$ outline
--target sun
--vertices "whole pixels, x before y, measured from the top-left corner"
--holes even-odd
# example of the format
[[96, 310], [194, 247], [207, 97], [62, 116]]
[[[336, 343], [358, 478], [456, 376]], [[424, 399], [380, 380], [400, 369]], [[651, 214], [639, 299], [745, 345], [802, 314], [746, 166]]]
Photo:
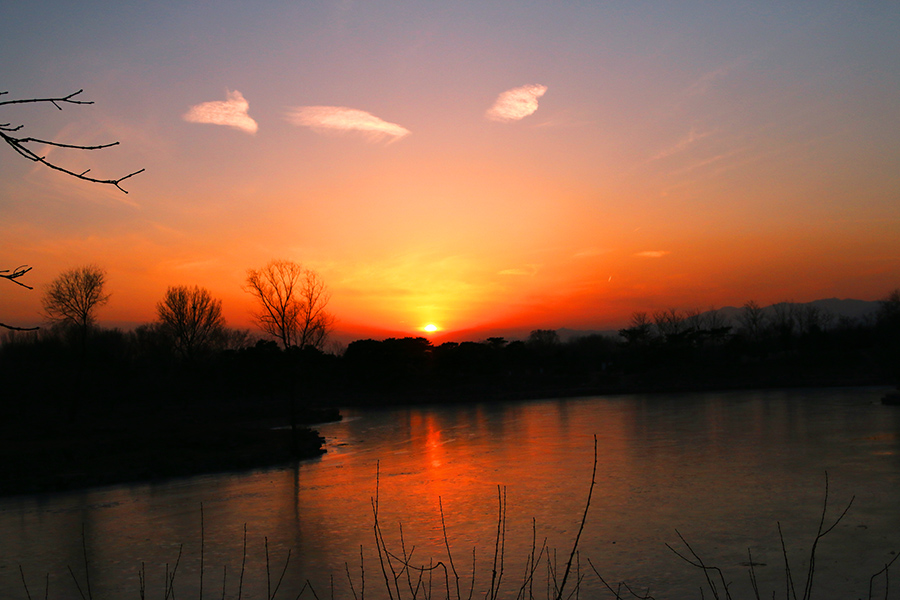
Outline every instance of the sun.
[[434, 324], [433, 323], [429, 323], [422, 328], [424, 332], [432, 333], [437, 332], [439, 328]]

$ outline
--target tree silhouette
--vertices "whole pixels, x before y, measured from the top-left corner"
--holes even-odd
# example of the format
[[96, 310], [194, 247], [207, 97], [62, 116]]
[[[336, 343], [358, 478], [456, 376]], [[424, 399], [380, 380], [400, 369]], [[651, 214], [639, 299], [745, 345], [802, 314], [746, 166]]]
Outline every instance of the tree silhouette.
[[225, 324], [222, 314], [222, 306], [221, 301], [213, 298], [207, 289], [196, 286], [176, 286], [168, 288], [164, 297], [157, 305], [157, 312], [163, 332], [170, 336], [177, 352], [185, 358], [191, 359], [200, 351], [207, 347], [218, 337], [222, 336]]
[[743, 330], [749, 339], [753, 341], [760, 341], [767, 322], [767, 317], [764, 309], [755, 300], [750, 300], [742, 306], [738, 318]]
[[652, 337], [652, 324], [646, 311], [637, 311], [632, 314], [630, 320], [628, 328], [624, 328], [618, 331], [618, 334], [625, 339], [626, 343], [632, 345], [643, 345], [649, 343]]
[[261, 308], [254, 316], [260, 328], [280, 341], [285, 349], [292, 347], [322, 349], [333, 326], [334, 318], [326, 310], [330, 295], [324, 283], [315, 272], [292, 261], [274, 259], [261, 269], [248, 269], [246, 290], [257, 299]]
[[109, 295], [104, 293], [106, 278], [105, 272], [95, 264], [66, 270], [50, 283], [43, 297], [43, 306], [45, 315], [51, 322], [76, 327], [84, 337], [94, 322], [96, 309], [108, 302]]

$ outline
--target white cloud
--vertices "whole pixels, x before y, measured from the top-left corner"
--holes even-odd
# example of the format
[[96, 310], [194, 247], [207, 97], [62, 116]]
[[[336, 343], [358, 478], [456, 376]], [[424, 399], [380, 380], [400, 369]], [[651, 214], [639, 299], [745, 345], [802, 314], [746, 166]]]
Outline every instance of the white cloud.
[[485, 113], [488, 119], [504, 122], [520, 120], [534, 113], [538, 108], [538, 100], [548, 90], [547, 86], [536, 84], [531, 84], [508, 90], [500, 94], [492, 107]]
[[249, 116], [248, 111], [249, 104], [239, 91], [228, 91], [226, 101], [214, 101], [202, 103], [192, 107], [183, 117], [187, 122], [216, 124], [233, 127], [254, 135], [258, 129], [256, 121]]
[[660, 258], [669, 254], [669, 251], [645, 251], [634, 254], [635, 256], [645, 258]]
[[309, 127], [318, 131], [358, 131], [377, 138], [388, 136], [399, 139], [411, 133], [408, 129], [394, 123], [387, 122], [365, 111], [346, 107], [324, 106], [302, 106], [291, 109], [286, 117], [289, 122], [295, 125]]

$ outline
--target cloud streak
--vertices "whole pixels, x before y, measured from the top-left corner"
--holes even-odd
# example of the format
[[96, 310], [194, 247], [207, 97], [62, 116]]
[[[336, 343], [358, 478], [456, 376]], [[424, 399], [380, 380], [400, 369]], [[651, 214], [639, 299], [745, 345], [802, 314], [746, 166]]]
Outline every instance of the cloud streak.
[[388, 122], [365, 111], [346, 107], [328, 106], [302, 106], [290, 109], [286, 116], [287, 120], [294, 125], [308, 127], [319, 132], [360, 132], [376, 138], [390, 137], [397, 140], [411, 133], [409, 130], [397, 124]]
[[496, 121], [505, 122], [518, 121], [534, 113], [538, 108], [538, 100], [548, 90], [547, 86], [536, 84], [530, 84], [508, 90], [500, 94], [491, 108], [486, 111], [486, 118]]
[[647, 258], [661, 258], [671, 253], [668, 251], [645, 251], [634, 254], [636, 257]]
[[712, 131], [698, 132], [696, 128], [692, 128], [686, 136], [685, 136], [675, 144], [660, 152], [651, 158], [651, 161], [663, 159], [683, 151], [693, 144], [697, 141], [706, 137], [712, 134]]
[[258, 125], [254, 119], [249, 116], [248, 112], [249, 104], [239, 91], [228, 91], [226, 101], [217, 101], [205, 102], [191, 107], [189, 111], [182, 116], [185, 121], [196, 123], [204, 123], [228, 126], [236, 128], [254, 135], [258, 129]]

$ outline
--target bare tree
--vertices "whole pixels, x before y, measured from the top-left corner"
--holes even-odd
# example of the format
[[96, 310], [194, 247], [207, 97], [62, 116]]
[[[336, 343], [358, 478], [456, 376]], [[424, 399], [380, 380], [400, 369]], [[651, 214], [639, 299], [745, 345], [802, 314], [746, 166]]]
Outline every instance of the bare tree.
[[108, 302], [109, 294], [104, 293], [106, 278], [105, 271], [95, 264], [67, 270], [61, 274], [48, 285], [43, 298], [44, 314], [50, 322], [75, 327], [80, 333], [83, 344], [88, 331], [95, 321], [95, 310]]
[[767, 321], [767, 317], [765, 311], [757, 302], [750, 300], [743, 305], [740, 313], [738, 319], [749, 338], [755, 341], [759, 341], [762, 337]]
[[72, 324], [85, 329], [95, 322], [95, 312], [97, 308], [106, 304], [110, 296], [103, 291], [106, 281], [105, 270], [93, 265], [66, 270], [50, 283], [43, 298], [43, 304], [45, 315], [51, 322]]
[[894, 327], [900, 325], [900, 288], [895, 288], [884, 297], [878, 301], [879, 305], [876, 317], [879, 324]]
[[220, 300], [214, 299], [207, 289], [196, 286], [177, 286], [168, 288], [164, 297], [157, 305], [157, 312], [162, 330], [170, 336], [174, 342], [176, 351], [186, 358], [193, 358], [199, 350], [206, 348], [224, 333], [225, 321], [222, 315], [222, 304]]
[[711, 306], [705, 313], [704, 320], [706, 328], [711, 330], [728, 327], [728, 324], [720, 309]]
[[246, 290], [258, 300], [261, 310], [254, 314], [260, 329], [280, 340], [284, 348], [297, 347], [311, 347], [322, 349], [333, 327], [334, 317], [326, 310], [330, 295], [325, 285], [316, 272], [305, 268], [296, 262], [284, 260], [273, 260], [260, 270], [248, 269]]
[[778, 333], [784, 337], [789, 337], [793, 335], [799, 316], [799, 309], [795, 303], [791, 301], [776, 303], [772, 306], [773, 314], [773, 325]]
[[724, 342], [727, 338], [732, 328], [728, 323], [721, 310], [711, 306], [704, 314], [704, 319], [705, 328], [708, 332], [710, 341], [717, 344]]
[[[116, 179], [100, 179], [88, 175], [90, 169], [79, 172], [62, 166], [37, 153], [30, 145], [43, 145], [72, 150], [99, 150], [118, 145], [119, 141], [97, 145], [68, 144], [39, 138], [19, 135], [25, 125], [14, 125], [10, 122], [0, 122], [0, 138], [21, 156], [33, 162], [41, 163], [49, 168], [88, 182], [113, 185], [126, 194], [128, 192], [120, 186], [122, 182], [144, 171], [144, 168]], [[73, 93], [63, 96], [40, 98], [8, 99], [0, 100], [0, 107], [17, 104], [49, 104], [61, 111], [64, 104], [82, 105], [91, 104], [94, 102], [76, 99], [84, 90], [79, 90]], [[32, 268], [24, 265], [12, 270], [0, 270], [0, 278], [7, 279], [28, 289], [34, 289], [17, 280]], [[22, 328], [0, 323], [0, 327], [12, 330], [32, 330], [37, 328]], [[1, 91], [0, 96], [7, 95], [8, 91]]]
[[660, 335], [664, 338], [676, 337], [684, 331], [685, 327], [685, 319], [682, 313], [678, 309], [672, 308], [665, 310], [655, 311], [653, 314], [653, 320]]
[[704, 329], [704, 320], [703, 315], [700, 309], [695, 307], [684, 310], [683, 314], [684, 316], [684, 324], [689, 331], [697, 332]]
[[549, 329], [537, 329], [530, 332], [529, 336], [526, 342], [529, 345], [533, 347], [546, 349], [560, 345], [560, 339], [557, 331]]
[[632, 314], [629, 323], [629, 327], [618, 331], [619, 335], [623, 337], [628, 344], [644, 344], [650, 341], [652, 332], [652, 323], [646, 311], [637, 311]]

